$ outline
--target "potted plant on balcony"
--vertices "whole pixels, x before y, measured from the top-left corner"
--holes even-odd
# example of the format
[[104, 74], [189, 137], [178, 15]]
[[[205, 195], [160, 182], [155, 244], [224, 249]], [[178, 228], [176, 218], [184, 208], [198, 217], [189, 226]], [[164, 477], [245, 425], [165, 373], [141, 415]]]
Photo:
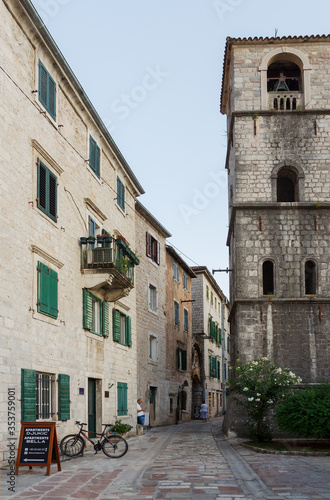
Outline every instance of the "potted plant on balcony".
[[97, 243], [99, 247], [103, 247], [105, 242], [105, 235], [103, 234], [98, 234], [96, 238], [97, 238]]
[[93, 245], [95, 244], [95, 236], [93, 235], [89, 235], [87, 239], [87, 243]]
[[82, 245], [86, 245], [87, 243], [87, 237], [80, 237], [80, 244]]

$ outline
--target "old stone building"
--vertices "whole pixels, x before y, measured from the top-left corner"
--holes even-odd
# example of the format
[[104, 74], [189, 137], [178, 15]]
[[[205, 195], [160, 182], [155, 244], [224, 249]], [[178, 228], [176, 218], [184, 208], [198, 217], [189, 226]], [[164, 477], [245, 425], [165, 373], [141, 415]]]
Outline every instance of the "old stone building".
[[166, 252], [165, 247], [167, 238], [171, 235], [160, 223], [138, 200], [136, 206], [136, 245], [140, 264], [136, 269], [137, 317], [137, 357], [138, 361], [137, 370], [137, 393], [139, 398], [143, 399], [143, 406], [149, 414], [149, 425], [164, 425], [168, 423], [169, 406], [166, 379]]
[[229, 376], [230, 358], [230, 336], [228, 319], [229, 311], [227, 300], [218, 284], [206, 266], [191, 267], [197, 278], [192, 280], [192, 331], [193, 335], [192, 356], [192, 418], [199, 418], [199, 408], [204, 399], [209, 408], [208, 415], [212, 417], [221, 415], [225, 409], [225, 386]]
[[167, 423], [170, 424], [191, 420], [191, 396], [192, 384], [191, 380], [192, 342], [192, 303], [191, 280], [195, 278], [195, 274], [173, 247], [166, 245], [166, 366], [167, 404]]
[[[135, 254], [135, 199], [143, 190], [54, 41], [29, 0], [1, 0], [0, 5], [1, 33], [0, 107], [1, 123], [0, 151], [1, 185], [0, 207], [2, 230], [6, 238], [1, 240], [1, 290], [0, 305], [1, 351], [0, 381], [2, 402], [6, 402], [9, 388], [16, 393], [16, 438], [20, 428], [20, 421], [56, 420], [58, 437], [75, 429], [75, 419], [88, 422], [90, 429], [100, 430], [102, 422], [119, 418], [132, 425], [136, 424], [137, 367], [135, 268], [140, 261]], [[1, 404], [1, 443], [8, 439], [6, 404]]]
[[[228, 145], [226, 167], [228, 171], [230, 224], [228, 238], [230, 257], [231, 355], [233, 364], [238, 357], [245, 362], [265, 355], [283, 367], [288, 367], [307, 383], [316, 383], [329, 379], [330, 283], [329, 249], [330, 245], [329, 209], [330, 205], [330, 155], [329, 151], [330, 99], [330, 36], [324, 36], [240, 39], [228, 38], [226, 43], [221, 101], [221, 112], [228, 117]], [[235, 423], [228, 413], [226, 429], [233, 428]]]

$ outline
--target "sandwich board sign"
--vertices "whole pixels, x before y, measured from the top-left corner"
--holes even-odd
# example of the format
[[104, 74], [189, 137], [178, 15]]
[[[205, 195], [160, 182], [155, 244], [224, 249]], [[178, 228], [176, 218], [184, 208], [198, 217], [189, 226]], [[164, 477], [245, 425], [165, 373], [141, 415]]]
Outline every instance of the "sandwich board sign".
[[58, 445], [56, 431], [56, 422], [22, 422], [15, 470], [15, 474], [18, 475], [18, 468], [21, 466], [29, 466], [30, 470], [34, 466], [47, 466], [46, 475], [50, 475], [50, 469], [51, 463], [57, 463], [58, 471], [61, 470], [59, 450]]

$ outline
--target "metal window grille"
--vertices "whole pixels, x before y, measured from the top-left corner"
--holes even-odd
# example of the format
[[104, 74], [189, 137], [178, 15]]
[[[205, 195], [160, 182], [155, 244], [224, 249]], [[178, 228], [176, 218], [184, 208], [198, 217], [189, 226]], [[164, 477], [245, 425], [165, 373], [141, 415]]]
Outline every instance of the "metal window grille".
[[52, 417], [52, 399], [53, 385], [54, 380], [52, 375], [48, 374], [40, 373], [36, 373], [36, 415], [37, 419], [48, 419]]

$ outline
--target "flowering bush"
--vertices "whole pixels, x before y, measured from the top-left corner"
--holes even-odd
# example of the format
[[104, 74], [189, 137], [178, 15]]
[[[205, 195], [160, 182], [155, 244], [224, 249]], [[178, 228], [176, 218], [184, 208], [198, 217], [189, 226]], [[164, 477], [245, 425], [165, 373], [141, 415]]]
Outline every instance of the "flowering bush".
[[277, 404], [285, 399], [291, 387], [296, 384], [301, 382], [300, 376], [299, 378], [287, 368], [283, 369], [265, 357], [243, 364], [238, 360], [235, 369], [236, 375], [234, 383], [237, 393], [243, 397], [235, 399], [246, 408], [249, 419], [251, 435], [259, 441], [264, 441], [271, 440], [271, 433], [266, 421], [266, 418], [270, 412]]

